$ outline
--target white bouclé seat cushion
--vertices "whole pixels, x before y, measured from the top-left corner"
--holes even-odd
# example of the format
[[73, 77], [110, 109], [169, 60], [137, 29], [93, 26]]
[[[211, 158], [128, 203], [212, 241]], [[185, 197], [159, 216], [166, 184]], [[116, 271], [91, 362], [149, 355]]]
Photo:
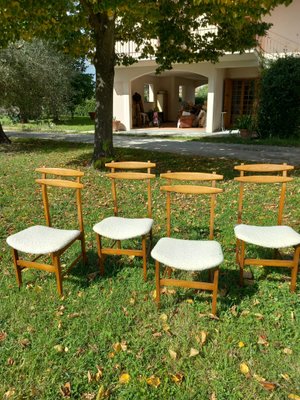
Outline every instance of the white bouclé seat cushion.
[[245, 242], [249, 243], [263, 247], [277, 249], [296, 245], [300, 243], [300, 234], [299, 234], [289, 226], [257, 226], [242, 224], [238, 224], [234, 229], [235, 234], [237, 238]]
[[115, 240], [123, 240], [130, 239], [144, 235], [149, 233], [152, 227], [153, 223], [153, 219], [147, 218], [133, 218], [113, 217], [109, 217], [94, 225], [93, 230], [98, 234], [107, 238]]
[[211, 240], [185, 240], [165, 237], [159, 240], [155, 247], [152, 250], [151, 255], [154, 259], [167, 266], [181, 270], [192, 271], [200, 271], [213, 268], [218, 266], [222, 263], [224, 258], [221, 246], [218, 242]]
[[17, 233], [10, 236], [6, 240], [9, 246], [19, 251], [32, 254], [46, 254], [56, 252], [62, 249], [69, 244], [75, 239], [80, 236], [80, 230], [66, 230], [60, 229], [44, 226], [36, 225], [23, 230]]

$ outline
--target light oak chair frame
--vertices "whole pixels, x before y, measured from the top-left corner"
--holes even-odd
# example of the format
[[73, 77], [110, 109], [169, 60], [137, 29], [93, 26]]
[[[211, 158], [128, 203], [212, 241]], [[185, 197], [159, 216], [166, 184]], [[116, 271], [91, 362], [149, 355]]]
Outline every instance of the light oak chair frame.
[[[224, 191], [222, 189], [216, 187], [216, 181], [224, 179], [222, 175], [218, 175], [214, 173], [182, 172], [171, 172], [169, 171], [160, 175], [161, 178], [168, 180], [168, 185], [160, 187], [160, 190], [166, 192], [166, 209], [167, 219], [166, 223], [167, 227], [167, 237], [171, 237], [171, 193], [202, 195], [208, 195], [211, 197], [210, 204], [209, 238], [209, 240], [214, 240], [214, 223], [215, 215], [216, 195]], [[172, 268], [166, 266], [166, 271], [168, 278], [160, 278], [160, 262], [155, 259], [156, 292], [156, 303], [159, 308], [160, 304], [161, 286], [167, 286], [180, 287], [212, 291], [212, 314], [216, 315], [217, 301], [219, 270], [219, 266], [208, 271], [214, 273], [209, 275], [212, 282], [208, 282], [185, 280], [175, 279], [171, 278]], [[173, 181], [196, 181], [201, 182], [206, 181], [211, 182], [211, 187], [206, 186], [181, 184], [175, 185]]]
[[[151, 174], [151, 169], [156, 167], [156, 164], [149, 161], [147, 162], [138, 162], [136, 161], [118, 162], [113, 161], [105, 164], [106, 168], [110, 168], [110, 172], [106, 176], [111, 179], [112, 193], [114, 208], [114, 216], [119, 216], [119, 211], [117, 197], [117, 187], [116, 180], [141, 180], [147, 182], [147, 206], [148, 218], [152, 218], [152, 206], [151, 183], [151, 179], [155, 178], [155, 174]], [[148, 254], [147, 249], [147, 235], [142, 235], [142, 249], [125, 249], [121, 247], [121, 240], [114, 241], [111, 247], [102, 247], [102, 236], [96, 232], [97, 249], [100, 271], [100, 275], [104, 276], [104, 266], [106, 255], [118, 255], [137, 256], [143, 258], [143, 277], [145, 282], [147, 279], [147, 258]], [[152, 240], [152, 228], [149, 234], [149, 249], [150, 251]], [[147, 172], [137, 172], [131, 170], [147, 170]]]
[[[285, 164], [242, 164], [233, 168], [240, 172], [240, 176], [233, 179], [240, 183], [239, 191], [238, 210], [238, 224], [242, 224], [243, 200], [244, 198], [245, 184], [281, 184], [278, 211], [277, 225], [282, 225], [283, 213], [285, 201], [287, 183], [292, 181], [293, 179], [287, 175], [289, 171], [293, 170], [294, 166]], [[244, 282], [244, 269], [245, 265], [252, 266], [261, 266], [284, 267], [291, 269], [291, 280], [290, 291], [295, 292], [298, 271], [298, 267], [300, 251], [300, 245], [294, 246], [295, 250], [293, 260], [277, 259], [258, 259], [248, 258], [245, 256], [246, 250], [246, 244], [243, 240], [237, 239], [236, 246], [236, 261], [239, 266], [240, 285], [243, 286]], [[281, 258], [280, 252], [276, 249], [274, 254]], [[258, 173], [264, 173], [264, 175], [258, 175]], [[280, 173], [280, 175], [274, 175], [274, 173]], [[244, 175], [248, 173], [253, 175]]]
[[[22, 283], [22, 270], [26, 268], [38, 269], [56, 274], [57, 290], [60, 296], [63, 296], [62, 280], [63, 276], [61, 267], [60, 256], [78, 239], [81, 243], [81, 252], [74, 260], [64, 274], [65, 276], [82, 257], [84, 264], [87, 260], [86, 255], [84, 231], [82, 212], [81, 192], [83, 185], [80, 180], [84, 173], [78, 170], [55, 168], [48, 168], [42, 167], [37, 169], [34, 171], [42, 173], [42, 179], [36, 179], [36, 183], [40, 184], [42, 189], [42, 195], [44, 208], [44, 212], [47, 226], [51, 228], [51, 222], [49, 206], [47, 186], [66, 188], [75, 190], [76, 194], [77, 214], [80, 234], [73, 241], [63, 248], [56, 252], [49, 254], [53, 264], [48, 264], [36, 262], [43, 255], [39, 255], [30, 261], [21, 259], [17, 250], [16, 249], [12, 249], [13, 260], [15, 269], [18, 286], [21, 287]], [[52, 179], [46, 178], [48, 174], [56, 176], [76, 178], [76, 181], [61, 179]]]

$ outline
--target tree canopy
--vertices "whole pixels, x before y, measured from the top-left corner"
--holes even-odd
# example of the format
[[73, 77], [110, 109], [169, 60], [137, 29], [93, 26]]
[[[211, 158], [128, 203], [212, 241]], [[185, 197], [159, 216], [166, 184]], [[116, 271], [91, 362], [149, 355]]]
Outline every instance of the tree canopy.
[[127, 65], [137, 61], [124, 54], [115, 54], [115, 45], [117, 41], [134, 41], [143, 58], [151, 55], [157, 61], [157, 72], [172, 68], [172, 64], [180, 62], [189, 63], [207, 60], [215, 63], [224, 52], [244, 51], [256, 45], [256, 35], [264, 35], [269, 25], [261, 21], [261, 17], [280, 4], [289, 4], [293, 0], [266, 0], [262, 2], [258, 0], [249, 1], [231, 0], [114, 0], [62, 0], [58, 2], [53, 0], [26, 0], [12, 1], [0, 0], [0, 47], [20, 39], [29, 40], [35, 37], [54, 38], [58, 47], [67, 52], [78, 55], [86, 55], [91, 58], [96, 70], [96, 107], [94, 160], [104, 156], [109, 156], [113, 154], [112, 137], [112, 112], [114, 69], [117, 64]]

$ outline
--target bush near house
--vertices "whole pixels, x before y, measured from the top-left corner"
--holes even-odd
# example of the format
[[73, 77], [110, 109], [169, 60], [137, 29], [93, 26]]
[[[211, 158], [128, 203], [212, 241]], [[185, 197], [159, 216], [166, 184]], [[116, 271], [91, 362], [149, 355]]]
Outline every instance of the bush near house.
[[263, 71], [262, 75], [260, 93], [260, 101], [258, 113], [258, 128], [262, 138], [273, 137], [287, 138], [290, 137], [300, 137], [300, 57], [287, 56], [274, 61]]

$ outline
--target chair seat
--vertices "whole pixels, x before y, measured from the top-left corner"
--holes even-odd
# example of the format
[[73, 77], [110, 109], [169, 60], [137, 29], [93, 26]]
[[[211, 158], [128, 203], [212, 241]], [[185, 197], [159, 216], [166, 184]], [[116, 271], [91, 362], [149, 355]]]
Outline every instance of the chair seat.
[[171, 238], [161, 238], [152, 250], [151, 255], [154, 259], [167, 266], [181, 270], [192, 271], [200, 271], [210, 269], [218, 266], [222, 263], [224, 258], [221, 246], [218, 242], [211, 240], [186, 240]]
[[17, 233], [10, 236], [6, 240], [9, 246], [19, 251], [32, 254], [45, 254], [57, 252], [65, 247], [69, 244], [74, 240], [80, 236], [80, 230], [66, 230], [45, 226], [36, 225], [23, 230]]
[[149, 233], [152, 227], [153, 223], [153, 219], [147, 218], [133, 218], [113, 217], [109, 217], [94, 225], [93, 230], [98, 234], [107, 238], [115, 240], [123, 240], [130, 239], [144, 235]]
[[288, 247], [300, 244], [300, 234], [299, 234], [289, 226], [255, 226], [251, 225], [241, 224], [235, 227], [234, 230], [236, 237], [241, 240], [248, 243], [268, 248], [278, 249], [281, 248]]

